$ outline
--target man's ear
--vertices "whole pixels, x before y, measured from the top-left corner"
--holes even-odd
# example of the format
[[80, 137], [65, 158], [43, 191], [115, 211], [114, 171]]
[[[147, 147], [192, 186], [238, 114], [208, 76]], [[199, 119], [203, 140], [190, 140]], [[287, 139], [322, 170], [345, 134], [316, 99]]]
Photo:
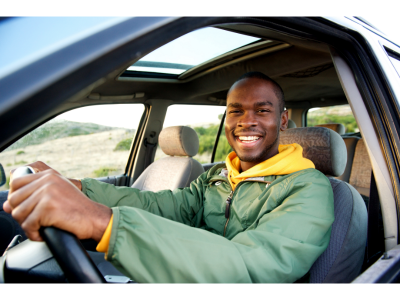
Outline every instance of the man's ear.
[[288, 112], [289, 111], [285, 110], [281, 113], [281, 120], [280, 131], [283, 131], [287, 129], [288, 125], [288, 120], [289, 120], [288, 116]]

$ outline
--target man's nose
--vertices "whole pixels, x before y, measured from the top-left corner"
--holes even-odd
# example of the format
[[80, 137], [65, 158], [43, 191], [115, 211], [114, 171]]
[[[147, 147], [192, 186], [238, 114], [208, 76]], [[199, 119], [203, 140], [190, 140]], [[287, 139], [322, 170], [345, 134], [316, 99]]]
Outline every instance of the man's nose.
[[255, 118], [254, 114], [250, 113], [246, 113], [239, 119], [238, 124], [239, 125], [237, 126], [246, 128], [250, 127], [254, 127], [257, 126], [258, 123], [256, 118]]

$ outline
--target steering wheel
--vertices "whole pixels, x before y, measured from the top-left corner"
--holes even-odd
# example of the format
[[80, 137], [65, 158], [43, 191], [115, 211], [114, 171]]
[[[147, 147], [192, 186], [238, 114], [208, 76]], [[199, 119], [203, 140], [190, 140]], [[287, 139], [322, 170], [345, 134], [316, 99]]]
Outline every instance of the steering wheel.
[[[69, 283], [106, 283], [106, 281], [80, 242], [75, 235], [60, 229], [53, 227], [42, 227], [39, 231], [42, 237], [65, 275]], [[31, 167], [23, 166], [15, 170], [13, 174], [14, 179], [28, 174], [35, 173]]]

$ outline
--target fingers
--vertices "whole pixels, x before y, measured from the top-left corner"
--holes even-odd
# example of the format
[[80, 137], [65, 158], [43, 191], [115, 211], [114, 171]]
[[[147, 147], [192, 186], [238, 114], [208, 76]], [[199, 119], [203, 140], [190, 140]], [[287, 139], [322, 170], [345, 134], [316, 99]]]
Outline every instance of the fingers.
[[[36, 162], [29, 164], [25, 165], [32, 167], [36, 173], [42, 172], [48, 170], [52, 170], [59, 174], [59, 172], [58, 172], [43, 162], [41, 161], [36, 161]], [[10, 172], [10, 177], [11, 179], [14, 172], [16, 169], [12, 169]]]
[[10, 214], [12, 210], [11, 206], [9, 205], [8, 200], [4, 202], [3, 205], [3, 209], [6, 213]]
[[55, 174], [59, 175], [60, 174], [56, 171], [52, 169], [48, 169], [39, 173], [31, 174], [26, 175], [18, 178], [12, 178], [10, 181], [10, 186], [9, 195], [15, 191], [28, 184], [44, 176], [51, 174]]
[[[15, 197], [15, 192], [33, 181], [38, 178], [42, 177], [43, 175], [39, 176], [36, 174], [30, 174], [19, 178], [13, 179], [10, 180], [10, 187], [8, 195], [8, 199], [3, 204], [3, 210], [8, 213], [11, 213], [12, 209], [18, 204], [22, 201], [18, 201], [19, 197]], [[10, 202], [11, 197], [12, 198], [14, 199]]]
[[37, 161], [33, 163], [26, 165], [32, 167], [35, 171], [36, 172], [42, 172], [48, 170], [53, 170], [58, 174], [60, 173], [53, 169], [45, 163], [41, 161]]
[[[4, 212], [11, 213], [17, 206], [22, 205], [21, 208], [26, 209], [32, 206], [31, 200], [26, 203], [21, 204], [29, 199], [29, 198], [34, 192], [42, 187], [47, 183], [51, 181], [53, 177], [58, 177], [59, 175], [55, 174], [52, 169], [38, 174], [31, 174], [23, 176], [24, 177], [17, 178], [10, 182], [10, 188], [7, 201], [4, 202], [3, 206]], [[20, 217], [19, 215], [16, 216]]]
[[28, 238], [34, 241], [41, 241], [42, 239], [39, 233], [40, 226], [52, 226], [53, 225], [54, 218], [48, 217], [53, 214], [57, 206], [57, 200], [52, 191], [59, 181], [63, 181], [60, 176], [51, 172], [47, 172], [46, 174], [42, 174], [38, 179], [20, 188], [11, 194], [7, 200], [8, 204], [12, 209], [11, 210], [12, 217], [19, 223], [25, 232]]
[[33, 241], [41, 241], [43, 240], [41, 236], [40, 235], [39, 230], [41, 226], [40, 218], [41, 216], [41, 210], [39, 206], [38, 207], [34, 209], [30, 215], [21, 224], [21, 226], [28, 238]]
[[41, 192], [42, 187], [37, 188], [36, 184], [32, 184], [24, 187], [14, 193], [8, 200], [9, 204], [12, 209], [12, 215], [15, 220], [21, 224], [33, 210], [37, 204], [39, 200], [40, 190]]

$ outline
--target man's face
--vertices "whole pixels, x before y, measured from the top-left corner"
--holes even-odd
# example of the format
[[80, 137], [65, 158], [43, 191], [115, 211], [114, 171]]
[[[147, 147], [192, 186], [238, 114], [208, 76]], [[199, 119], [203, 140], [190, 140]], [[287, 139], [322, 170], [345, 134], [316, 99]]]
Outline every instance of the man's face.
[[229, 143], [236, 153], [241, 162], [241, 169], [244, 171], [261, 162], [262, 162], [278, 153], [279, 137], [279, 131], [287, 129], [288, 117], [287, 111], [280, 113], [280, 102], [276, 95], [272, 84], [264, 80], [256, 78], [248, 78], [238, 81], [230, 90], [227, 97], [227, 109], [225, 125], [225, 133]]

